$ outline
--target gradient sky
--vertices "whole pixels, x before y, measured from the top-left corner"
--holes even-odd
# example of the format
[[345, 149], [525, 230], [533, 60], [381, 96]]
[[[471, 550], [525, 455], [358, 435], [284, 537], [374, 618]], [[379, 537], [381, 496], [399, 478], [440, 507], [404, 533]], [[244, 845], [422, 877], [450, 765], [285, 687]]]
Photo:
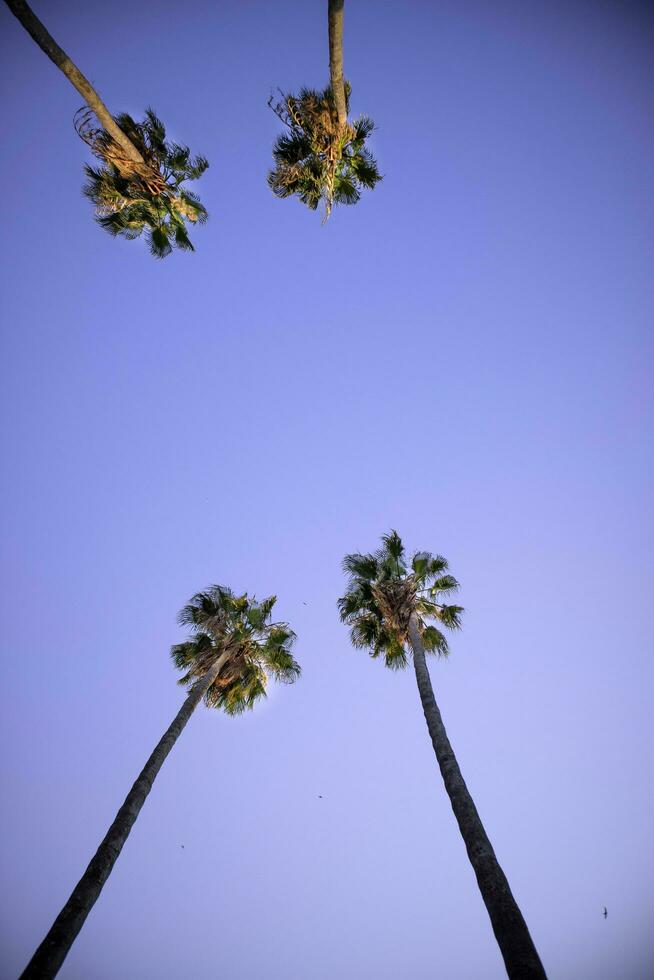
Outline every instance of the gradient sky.
[[652, 735], [652, 358], [654, 207], [654, 16], [645, 3], [453, 0], [395, 3], [348, 0], [345, 17], [345, 71], [353, 85], [352, 110], [375, 118], [374, 149], [385, 178], [356, 208], [336, 210], [327, 226], [298, 203], [274, 200], [264, 181], [278, 124], [265, 104], [274, 86], [325, 85], [328, 75], [325, 1], [40, 2], [34, 8], [115, 112], [155, 106], [173, 137], [208, 155], [212, 166], [197, 187], [212, 216], [193, 236], [198, 252], [155, 262], [140, 243], [114, 242], [95, 225], [80, 189], [86, 152], [71, 126], [80, 98], [3, 6], [0, 17], [3, 106], [3, 514], [4, 763], [2, 977], [13, 978], [28, 959], [83, 870], [140, 768], [182, 701], [167, 649], [181, 638], [175, 614], [193, 592], [213, 582], [279, 598], [278, 613], [296, 628], [303, 678], [242, 719], [198, 709], [163, 769], [108, 883], [61, 972], [63, 980], [334, 980], [493, 980], [504, 976], [502, 962], [437, 770], [411, 671], [394, 675], [352, 648], [335, 612], [344, 552], [376, 548], [379, 534], [395, 526], [410, 550], [425, 548], [448, 556], [467, 615], [448, 662], [431, 662], [435, 692], [465, 776], [551, 978], [565, 980], [640, 980], [654, 974]]

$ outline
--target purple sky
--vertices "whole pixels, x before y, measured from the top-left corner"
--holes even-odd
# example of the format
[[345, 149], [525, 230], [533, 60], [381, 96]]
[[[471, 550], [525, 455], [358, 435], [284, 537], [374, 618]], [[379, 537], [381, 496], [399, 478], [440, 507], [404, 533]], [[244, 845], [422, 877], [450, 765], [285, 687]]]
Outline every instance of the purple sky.
[[448, 555], [467, 613], [448, 662], [432, 662], [433, 684], [462, 769], [549, 973], [556, 980], [643, 980], [654, 968], [652, 869], [652, 520], [652, 356], [654, 208], [654, 16], [646, 3], [458, 0], [385, 4], [348, 0], [344, 68], [353, 85], [352, 110], [375, 118], [374, 150], [386, 179], [355, 208], [337, 210], [326, 228], [297, 202], [275, 201], [264, 182], [277, 123], [265, 104], [273, 86], [325, 85], [328, 77], [325, 2], [42, 2], [33, 6], [115, 112], [153, 105], [174, 137], [208, 156], [212, 166], [197, 187], [212, 216], [193, 236], [198, 252], [155, 263], [140, 243], [114, 242], [95, 225], [80, 191], [85, 150], [71, 127], [80, 99], [2, 5], [0, 65], [4, 92], [3, 213], [4, 583], [2, 593], [5, 661], [2, 978], [22, 968], [77, 880], [145, 759], [182, 701], [167, 649], [181, 637], [175, 614], [193, 592], [213, 582], [279, 598], [278, 613], [296, 628], [304, 678], [240, 720], [199, 709], [169, 758], [106, 887], [60, 974], [69, 980], [335, 980], [495, 980], [505, 974], [433, 757], [411, 671], [394, 675], [352, 648], [336, 614], [344, 552], [374, 549], [381, 533], [395, 526], [410, 550], [424, 548]]

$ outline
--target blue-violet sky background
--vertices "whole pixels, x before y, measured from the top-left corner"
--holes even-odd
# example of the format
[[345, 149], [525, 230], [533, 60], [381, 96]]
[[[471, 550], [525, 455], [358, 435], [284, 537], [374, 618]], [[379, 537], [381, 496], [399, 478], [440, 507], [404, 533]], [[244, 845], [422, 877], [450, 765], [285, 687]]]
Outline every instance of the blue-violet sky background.
[[448, 662], [431, 662], [435, 690], [463, 772], [552, 979], [639, 980], [654, 974], [652, 859], [652, 326], [654, 306], [654, 10], [647, 3], [448, 0], [396, 3], [348, 0], [345, 13], [345, 71], [353, 86], [352, 110], [375, 118], [374, 146], [385, 180], [356, 207], [338, 209], [326, 227], [296, 201], [276, 201], [265, 182], [278, 123], [266, 104], [272, 89], [327, 84], [328, 63], [325, 0], [34, 2], [35, 10], [115, 112], [156, 108], [173, 137], [210, 157], [211, 168], [196, 188], [211, 211], [210, 223], [192, 235], [198, 251], [155, 262], [141, 243], [114, 241], [97, 227], [80, 189], [86, 150], [71, 126], [80, 98], [3, 6], [0, 17], [3, 106], [3, 516], [4, 765], [2, 978], [19, 973], [79, 877], [138, 771], [182, 701], [167, 649], [181, 638], [175, 614], [193, 592], [213, 582], [279, 598], [277, 612], [296, 628], [304, 677], [244, 718], [230, 719], [201, 707], [171, 753], [99, 901], [60, 973], [63, 980], [334, 980], [496, 980], [504, 967], [435, 764], [411, 671], [395, 675], [353, 648], [335, 613], [344, 553], [375, 548], [380, 534], [395, 526], [410, 550], [425, 548], [448, 556], [467, 612]]

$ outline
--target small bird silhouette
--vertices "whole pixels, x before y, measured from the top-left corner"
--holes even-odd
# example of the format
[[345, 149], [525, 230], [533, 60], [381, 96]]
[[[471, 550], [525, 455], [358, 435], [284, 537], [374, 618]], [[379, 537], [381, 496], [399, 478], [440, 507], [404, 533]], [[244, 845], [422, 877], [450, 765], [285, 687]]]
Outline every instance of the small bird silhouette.
[[182, 844], [179, 846], [183, 849], [184, 849], [184, 845]]
[[319, 799], [323, 799], [323, 796], [321, 795], [318, 796]]
[[605, 906], [603, 909], [603, 916], [606, 920], [608, 914], [607, 909]]

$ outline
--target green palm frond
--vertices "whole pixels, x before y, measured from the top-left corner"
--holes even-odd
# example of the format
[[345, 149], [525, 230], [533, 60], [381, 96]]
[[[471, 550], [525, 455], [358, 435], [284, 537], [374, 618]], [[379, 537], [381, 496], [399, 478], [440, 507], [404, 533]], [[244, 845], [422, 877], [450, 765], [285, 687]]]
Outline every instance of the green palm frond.
[[379, 566], [377, 558], [371, 554], [365, 554], [354, 553], [344, 557], [342, 565], [345, 572], [352, 576], [366, 580], [373, 581], [379, 575]]
[[343, 567], [348, 579], [346, 592], [337, 600], [340, 619], [350, 627], [350, 636], [353, 647], [367, 649], [373, 658], [382, 657], [389, 669], [401, 669], [407, 665], [410, 645], [408, 636], [410, 617], [415, 615], [425, 651], [441, 656], [448, 655], [448, 645], [444, 634], [434, 625], [434, 621], [448, 629], [460, 629], [462, 606], [440, 604], [437, 596], [457, 590], [457, 579], [443, 571], [448, 567], [445, 559], [425, 551], [416, 552], [407, 565], [404, 545], [398, 533], [393, 530], [381, 538], [381, 547], [373, 554], [352, 553], [344, 558]]
[[429, 588], [432, 596], [455, 591], [459, 588], [459, 584], [453, 576], [446, 574], [438, 577], [432, 580]]
[[175, 246], [183, 250], [194, 251], [194, 247], [187, 235], [186, 228], [182, 225], [175, 225], [174, 234]]
[[[350, 616], [365, 610], [369, 610], [371, 604], [373, 600], [370, 583], [362, 582], [357, 588], [351, 584], [346, 594], [338, 600], [338, 607], [340, 616], [343, 621], [347, 621]], [[365, 585], [369, 586], [366, 591]]]
[[418, 552], [413, 555], [411, 563], [412, 570], [416, 579], [420, 584], [424, 581], [429, 572], [430, 564], [432, 560], [432, 556], [427, 552]]
[[424, 627], [421, 634], [423, 645], [426, 651], [436, 653], [440, 656], [448, 656], [449, 650], [447, 640], [443, 633], [433, 626], [429, 625]]
[[394, 529], [388, 534], [382, 535], [382, 548], [380, 553], [388, 556], [393, 559], [403, 560], [405, 548], [399, 535]]
[[382, 179], [377, 167], [376, 163], [367, 150], [362, 150], [350, 158], [350, 166], [354, 177], [358, 186], [366, 188], [373, 189], [377, 182]]
[[344, 173], [339, 167], [334, 181], [333, 196], [333, 202], [348, 205], [355, 204], [360, 198], [360, 193], [356, 185], [354, 175], [345, 171]]
[[279, 682], [287, 684], [293, 683], [300, 675], [300, 668], [287, 647], [283, 645], [269, 645], [264, 651], [262, 658], [266, 669], [271, 676]]
[[449, 565], [446, 559], [443, 556], [437, 555], [431, 559], [429, 567], [429, 573], [432, 577], [436, 577], [447, 571]]
[[158, 226], [150, 229], [147, 235], [148, 246], [151, 254], [157, 258], [164, 258], [171, 253], [172, 249], [168, 229], [164, 226]]
[[368, 136], [371, 135], [375, 127], [373, 120], [366, 116], [361, 116], [353, 122], [354, 134], [354, 141], [358, 143], [363, 143]]
[[203, 156], [191, 157], [189, 148], [166, 140], [165, 128], [152, 109], [147, 109], [143, 121], [139, 124], [125, 112], [116, 116], [116, 122], [140, 152], [145, 162], [142, 166], [126, 161], [105, 131], [91, 126], [88, 111], [83, 114], [77, 125], [78, 132], [102, 161], [102, 166], [85, 166], [86, 181], [82, 192], [94, 203], [97, 222], [111, 234], [129, 239], [138, 238], [144, 230], [151, 254], [157, 258], [165, 258], [175, 248], [185, 251], [194, 251], [187, 229], [187, 223], [204, 224], [209, 216], [199, 198], [184, 187], [184, 182], [198, 179], [208, 167], [208, 161]]
[[174, 645], [171, 649], [171, 657], [176, 668], [180, 670], [188, 670], [192, 665], [198, 654], [197, 644], [197, 640], [190, 640], [179, 644]]
[[384, 649], [384, 661], [387, 668], [394, 670], [402, 670], [407, 666], [409, 661], [404, 644], [398, 638], [394, 637], [387, 643]]
[[445, 605], [441, 606], [438, 618], [443, 624], [450, 629], [461, 629], [461, 615], [464, 611], [463, 607], [455, 605]]
[[356, 648], [373, 648], [378, 652], [386, 647], [387, 643], [385, 635], [383, 635], [383, 626], [381, 618], [373, 612], [363, 611], [352, 617], [351, 641]]

